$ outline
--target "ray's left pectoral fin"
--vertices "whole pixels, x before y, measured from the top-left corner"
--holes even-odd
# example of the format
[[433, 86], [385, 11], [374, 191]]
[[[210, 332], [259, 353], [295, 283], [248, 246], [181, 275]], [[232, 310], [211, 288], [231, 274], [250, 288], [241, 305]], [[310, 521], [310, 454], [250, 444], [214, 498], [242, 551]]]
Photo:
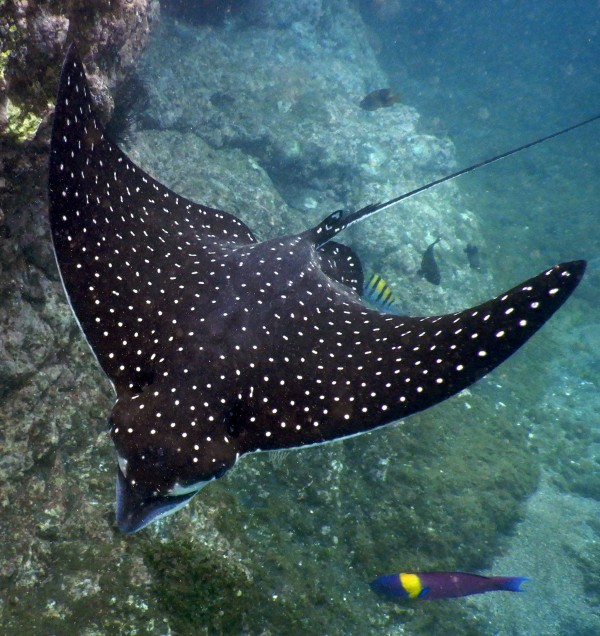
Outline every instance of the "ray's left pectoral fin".
[[92, 96], [81, 60], [72, 46], [64, 61], [55, 110], [49, 165], [49, 216], [55, 256], [67, 297], [90, 346], [103, 369], [118, 390], [140, 388], [151, 383], [155, 372], [155, 360], [161, 357], [158, 334], [167, 332], [175, 322], [173, 312], [179, 304], [188, 313], [212, 303], [218, 285], [210, 274], [216, 248], [255, 244], [256, 240], [248, 227], [231, 214], [192, 202], [159, 183], [133, 162], [108, 139], [93, 106]]
[[395, 409], [400, 417], [433, 405], [468, 387], [507, 359], [541, 328], [566, 300], [577, 286], [585, 270], [585, 261], [574, 261], [558, 265], [515, 287], [494, 299], [480, 305], [455, 314], [414, 319], [405, 340], [398, 349], [401, 358], [405, 355], [404, 374], [400, 372], [397, 385], [401, 390]]

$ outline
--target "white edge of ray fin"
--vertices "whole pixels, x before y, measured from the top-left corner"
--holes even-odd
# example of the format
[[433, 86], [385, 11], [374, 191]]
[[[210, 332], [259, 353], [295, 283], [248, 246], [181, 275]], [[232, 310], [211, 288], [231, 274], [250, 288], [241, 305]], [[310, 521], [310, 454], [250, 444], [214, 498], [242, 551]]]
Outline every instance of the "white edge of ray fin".
[[70, 296], [64, 282], [56, 251], [52, 241], [52, 249], [56, 266], [64, 292], [66, 298], [72, 314], [88, 347], [103, 373], [110, 383], [113, 392], [116, 398], [117, 396], [117, 391], [115, 385], [110, 377], [107, 375], [94, 350], [87, 338], [87, 336], [80, 322], [76, 312], [71, 302]]

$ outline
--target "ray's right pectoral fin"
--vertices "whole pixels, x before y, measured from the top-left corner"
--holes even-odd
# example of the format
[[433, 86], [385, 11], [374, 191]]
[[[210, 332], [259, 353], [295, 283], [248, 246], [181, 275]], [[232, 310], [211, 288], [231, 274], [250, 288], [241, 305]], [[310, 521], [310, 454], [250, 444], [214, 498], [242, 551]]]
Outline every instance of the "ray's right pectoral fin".
[[[409, 317], [375, 312], [357, 304], [348, 319], [350, 323], [347, 329], [336, 334], [339, 350], [353, 352], [343, 371], [355, 383], [344, 392], [336, 383], [333, 387], [327, 417], [317, 423], [321, 442], [354, 435], [392, 422], [435, 405], [468, 387], [503, 362], [525, 343], [555, 313], [577, 286], [585, 270], [585, 261], [575, 261], [555, 266], [489, 301], [461, 312], [429, 317]], [[334, 356], [331, 362], [323, 355], [321, 363], [332, 378], [340, 364]], [[324, 333], [330, 317], [325, 316], [319, 326]], [[363, 346], [363, 355], [359, 357], [356, 352], [357, 345]], [[331, 346], [331, 352], [337, 356], [337, 347]], [[314, 371], [315, 376], [322, 372], [320, 368]]]

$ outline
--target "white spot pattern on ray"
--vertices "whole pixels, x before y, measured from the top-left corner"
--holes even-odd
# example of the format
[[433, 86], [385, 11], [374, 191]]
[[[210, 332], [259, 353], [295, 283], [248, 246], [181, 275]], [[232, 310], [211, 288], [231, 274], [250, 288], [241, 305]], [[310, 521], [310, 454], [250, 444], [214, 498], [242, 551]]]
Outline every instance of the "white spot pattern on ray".
[[[362, 266], [352, 250], [334, 241], [316, 248], [315, 231], [257, 244], [250, 230], [234, 216], [192, 203], [170, 191], [146, 175], [106, 139], [92, 110], [82, 68], [77, 60], [67, 61], [57, 107], [52, 146], [50, 187], [52, 235], [62, 278], [75, 314], [97, 358], [116, 388], [118, 398], [111, 417], [113, 440], [127, 472], [124, 488], [144, 495], [144, 501], [163, 497], [216, 477], [247, 452], [309, 445], [360, 433], [431, 406], [466, 387], [500, 363], [533, 334], [574, 289], [583, 266], [572, 263], [556, 267], [481, 306], [445, 316], [411, 318], [387, 315], [364, 307], [357, 292], [362, 289]], [[331, 233], [334, 214], [320, 227]]]

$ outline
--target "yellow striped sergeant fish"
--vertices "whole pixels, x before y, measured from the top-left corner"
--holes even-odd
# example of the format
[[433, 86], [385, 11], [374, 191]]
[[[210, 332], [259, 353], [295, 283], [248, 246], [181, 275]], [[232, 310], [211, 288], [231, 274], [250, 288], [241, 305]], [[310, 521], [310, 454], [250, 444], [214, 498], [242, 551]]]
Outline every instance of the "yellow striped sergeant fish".
[[396, 300], [394, 295], [386, 281], [379, 275], [374, 273], [365, 285], [363, 292], [363, 296], [371, 303], [382, 310], [386, 310], [395, 304]]

